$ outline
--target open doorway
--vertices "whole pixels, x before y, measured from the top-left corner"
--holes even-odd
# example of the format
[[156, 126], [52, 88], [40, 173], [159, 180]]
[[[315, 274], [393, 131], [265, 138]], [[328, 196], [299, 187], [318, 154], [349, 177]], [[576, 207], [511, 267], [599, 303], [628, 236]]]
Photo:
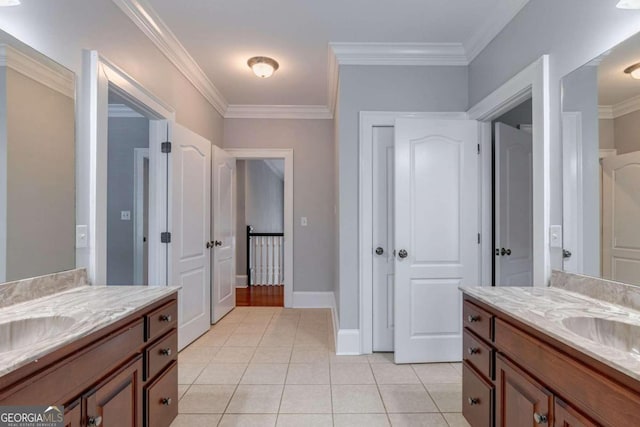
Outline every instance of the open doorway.
[[241, 306], [284, 306], [284, 273], [285, 269], [284, 252], [284, 159], [250, 159], [237, 161], [236, 178], [237, 197], [236, 204], [236, 216], [238, 235], [236, 247], [237, 276], [236, 285], [236, 305]]
[[493, 285], [498, 286], [533, 286], [533, 189], [532, 100], [528, 99], [492, 121], [493, 181], [493, 247], [495, 248], [493, 268]]

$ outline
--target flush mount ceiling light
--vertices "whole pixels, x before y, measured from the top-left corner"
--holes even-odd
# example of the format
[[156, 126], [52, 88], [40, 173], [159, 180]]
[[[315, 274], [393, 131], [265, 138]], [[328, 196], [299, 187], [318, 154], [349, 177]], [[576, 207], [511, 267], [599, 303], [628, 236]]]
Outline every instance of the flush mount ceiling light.
[[250, 58], [247, 62], [248, 66], [252, 69], [255, 75], [261, 78], [267, 78], [271, 76], [279, 67], [278, 62], [271, 58], [267, 57], [258, 56]]
[[16, 6], [21, 4], [21, 0], [0, 0], [0, 7], [12, 6]]
[[640, 0], [620, 0], [617, 5], [616, 7], [620, 9], [640, 9]]
[[640, 63], [637, 63], [630, 66], [624, 70], [624, 73], [629, 74], [633, 79], [640, 80]]

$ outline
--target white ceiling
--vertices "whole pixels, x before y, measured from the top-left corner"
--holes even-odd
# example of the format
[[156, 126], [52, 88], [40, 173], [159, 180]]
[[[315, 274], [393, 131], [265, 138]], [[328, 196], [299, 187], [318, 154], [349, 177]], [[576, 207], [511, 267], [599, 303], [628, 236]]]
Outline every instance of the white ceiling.
[[[163, 0], [140, 0], [141, 5], [151, 8], [170, 29], [229, 104], [270, 105], [328, 105], [329, 81], [328, 46], [329, 42], [388, 43], [458, 43], [468, 60], [473, 58], [514, 16], [529, 0], [279, 0], [237, 0], [231, 1], [195, 0], [183, 1]], [[260, 79], [254, 76], [246, 64], [248, 58], [256, 55], [271, 56], [280, 62], [280, 68], [272, 78]]]
[[633, 64], [640, 62], [640, 33], [630, 38], [614, 48], [604, 56], [598, 67], [599, 104], [608, 106], [612, 105], [616, 105], [640, 95], [640, 80], [635, 80], [623, 72], [625, 68]]

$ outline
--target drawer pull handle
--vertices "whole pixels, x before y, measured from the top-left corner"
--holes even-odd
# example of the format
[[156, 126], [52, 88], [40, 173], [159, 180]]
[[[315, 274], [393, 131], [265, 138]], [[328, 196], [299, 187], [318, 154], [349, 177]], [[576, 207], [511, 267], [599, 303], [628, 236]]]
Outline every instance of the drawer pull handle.
[[476, 398], [470, 398], [472, 397], [468, 398], [468, 402], [470, 406], [478, 405], [480, 403], [480, 399]]
[[165, 356], [169, 356], [173, 353], [172, 352], [171, 348], [160, 349], [160, 355]]
[[102, 423], [102, 417], [98, 416], [94, 417], [89, 417], [88, 420], [88, 426], [92, 427], [96, 427], [101, 425]]
[[468, 349], [468, 353], [471, 355], [475, 355], [480, 353], [480, 349], [479, 348], [475, 348], [471, 347]]
[[474, 315], [469, 315], [468, 317], [468, 321], [472, 323], [477, 322], [479, 322], [481, 320], [480, 316]]
[[172, 318], [172, 316], [170, 315], [160, 315], [159, 320], [162, 322], [171, 322]]
[[167, 406], [171, 405], [172, 401], [172, 399], [170, 398], [162, 398], [161, 401], [162, 405]]
[[536, 413], [534, 413], [533, 417], [535, 422], [538, 424], [545, 424], [549, 421], [548, 420], [547, 416], [542, 414]]

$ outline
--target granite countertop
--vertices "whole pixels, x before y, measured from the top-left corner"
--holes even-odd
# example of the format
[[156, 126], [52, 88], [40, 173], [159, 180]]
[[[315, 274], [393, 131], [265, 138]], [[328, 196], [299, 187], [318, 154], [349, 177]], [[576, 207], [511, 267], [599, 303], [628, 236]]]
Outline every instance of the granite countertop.
[[37, 360], [47, 354], [116, 322], [146, 306], [152, 304], [177, 291], [178, 288], [166, 287], [126, 286], [82, 286], [76, 288], [5, 307], [0, 309], [0, 325], [16, 320], [38, 318], [53, 316], [58, 318], [60, 332], [38, 339], [36, 343], [0, 353], [0, 376], [4, 375]]
[[[508, 315], [549, 336], [558, 340], [583, 353], [635, 379], [640, 380], [640, 354], [635, 354], [603, 345], [580, 336], [566, 328], [562, 323], [564, 319], [574, 317], [587, 317], [602, 318], [640, 326], [640, 311], [589, 297], [581, 294], [557, 288], [475, 287], [477, 288], [460, 288], [464, 293]], [[640, 341], [638, 345], [640, 351]]]

